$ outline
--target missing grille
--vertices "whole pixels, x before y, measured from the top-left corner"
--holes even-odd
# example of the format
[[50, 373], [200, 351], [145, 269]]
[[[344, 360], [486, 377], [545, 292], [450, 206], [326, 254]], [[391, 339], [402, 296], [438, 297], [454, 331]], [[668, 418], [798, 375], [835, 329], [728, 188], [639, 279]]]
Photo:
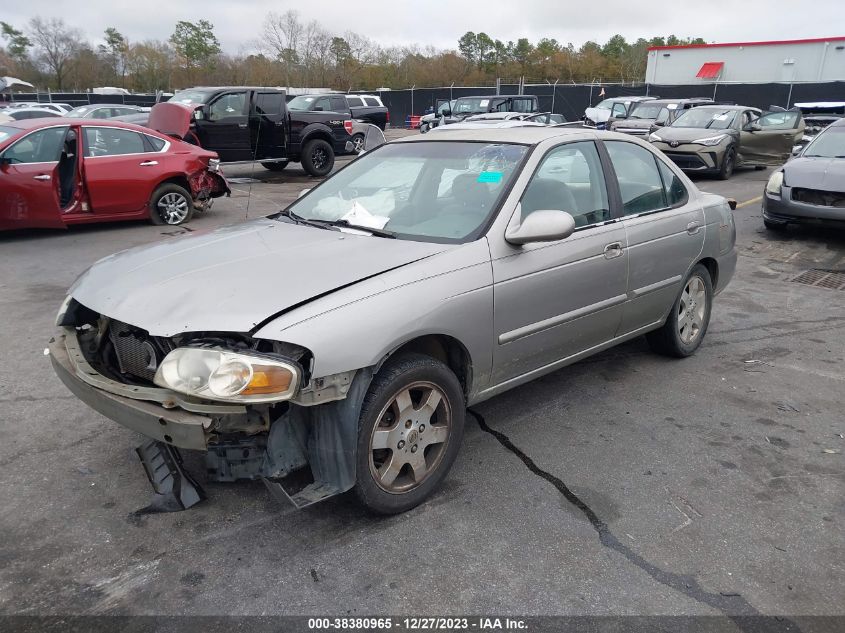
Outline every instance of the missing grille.
[[790, 281], [812, 286], [837, 290], [845, 290], [845, 271], [840, 270], [820, 269], [811, 269], [803, 272]]

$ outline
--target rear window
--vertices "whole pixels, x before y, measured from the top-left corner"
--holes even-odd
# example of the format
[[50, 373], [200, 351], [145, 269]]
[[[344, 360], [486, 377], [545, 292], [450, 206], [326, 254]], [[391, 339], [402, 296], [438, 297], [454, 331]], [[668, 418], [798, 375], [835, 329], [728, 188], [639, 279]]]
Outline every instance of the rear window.
[[154, 151], [160, 151], [165, 147], [166, 142], [162, 139], [148, 135], [144, 135], [147, 140], [152, 147]]
[[381, 107], [381, 103], [375, 98], [366, 97], [365, 96], [364, 101], [368, 107], [369, 106]]

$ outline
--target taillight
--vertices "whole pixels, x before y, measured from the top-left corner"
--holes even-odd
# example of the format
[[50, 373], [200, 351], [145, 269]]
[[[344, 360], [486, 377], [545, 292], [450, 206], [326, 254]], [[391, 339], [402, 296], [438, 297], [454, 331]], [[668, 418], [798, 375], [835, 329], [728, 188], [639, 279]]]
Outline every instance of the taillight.
[[390, 116], [389, 109], [386, 113], [386, 122], [389, 123], [390, 121]]
[[351, 135], [353, 131], [353, 122], [350, 120], [345, 120], [343, 124], [345, 129], [347, 133]]

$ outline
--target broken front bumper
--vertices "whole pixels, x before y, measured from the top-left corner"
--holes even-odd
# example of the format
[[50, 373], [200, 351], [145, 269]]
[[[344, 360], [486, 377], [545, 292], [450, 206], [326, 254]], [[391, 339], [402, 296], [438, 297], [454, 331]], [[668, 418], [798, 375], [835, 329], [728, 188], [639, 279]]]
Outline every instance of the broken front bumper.
[[61, 327], [49, 344], [49, 355], [56, 374], [72, 393], [96, 411], [122, 425], [153, 439], [186, 449], [206, 451], [212, 420], [210, 416], [174, 408], [166, 408], [162, 404], [131, 398], [118, 392], [137, 393], [141, 390], [160, 393], [161, 398], [172, 396], [167, 390], [136, 387], [111, 380], [95, 371], [86, 361], [80, 349], [73, 329]]

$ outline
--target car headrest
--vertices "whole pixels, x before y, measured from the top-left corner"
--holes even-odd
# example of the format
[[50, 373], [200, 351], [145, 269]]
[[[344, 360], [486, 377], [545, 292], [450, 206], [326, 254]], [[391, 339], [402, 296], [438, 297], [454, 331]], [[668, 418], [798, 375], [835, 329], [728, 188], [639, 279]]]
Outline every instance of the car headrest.
[[559, 210], [573, 213], [577, 211], [575, 198], [567, 185], [559, 180], [539, 178], [530, 183], [522, 199], [522, 217], [538, 210]]
[[484, 206], [490, 201], [492, 194], [489, 184], [477, 181], [479, 176], [477, 173], [466, 173], [458, 175], [453, 181], [452, 186], [452, 194], [455, 199], [465, 205], [470, 206]]

